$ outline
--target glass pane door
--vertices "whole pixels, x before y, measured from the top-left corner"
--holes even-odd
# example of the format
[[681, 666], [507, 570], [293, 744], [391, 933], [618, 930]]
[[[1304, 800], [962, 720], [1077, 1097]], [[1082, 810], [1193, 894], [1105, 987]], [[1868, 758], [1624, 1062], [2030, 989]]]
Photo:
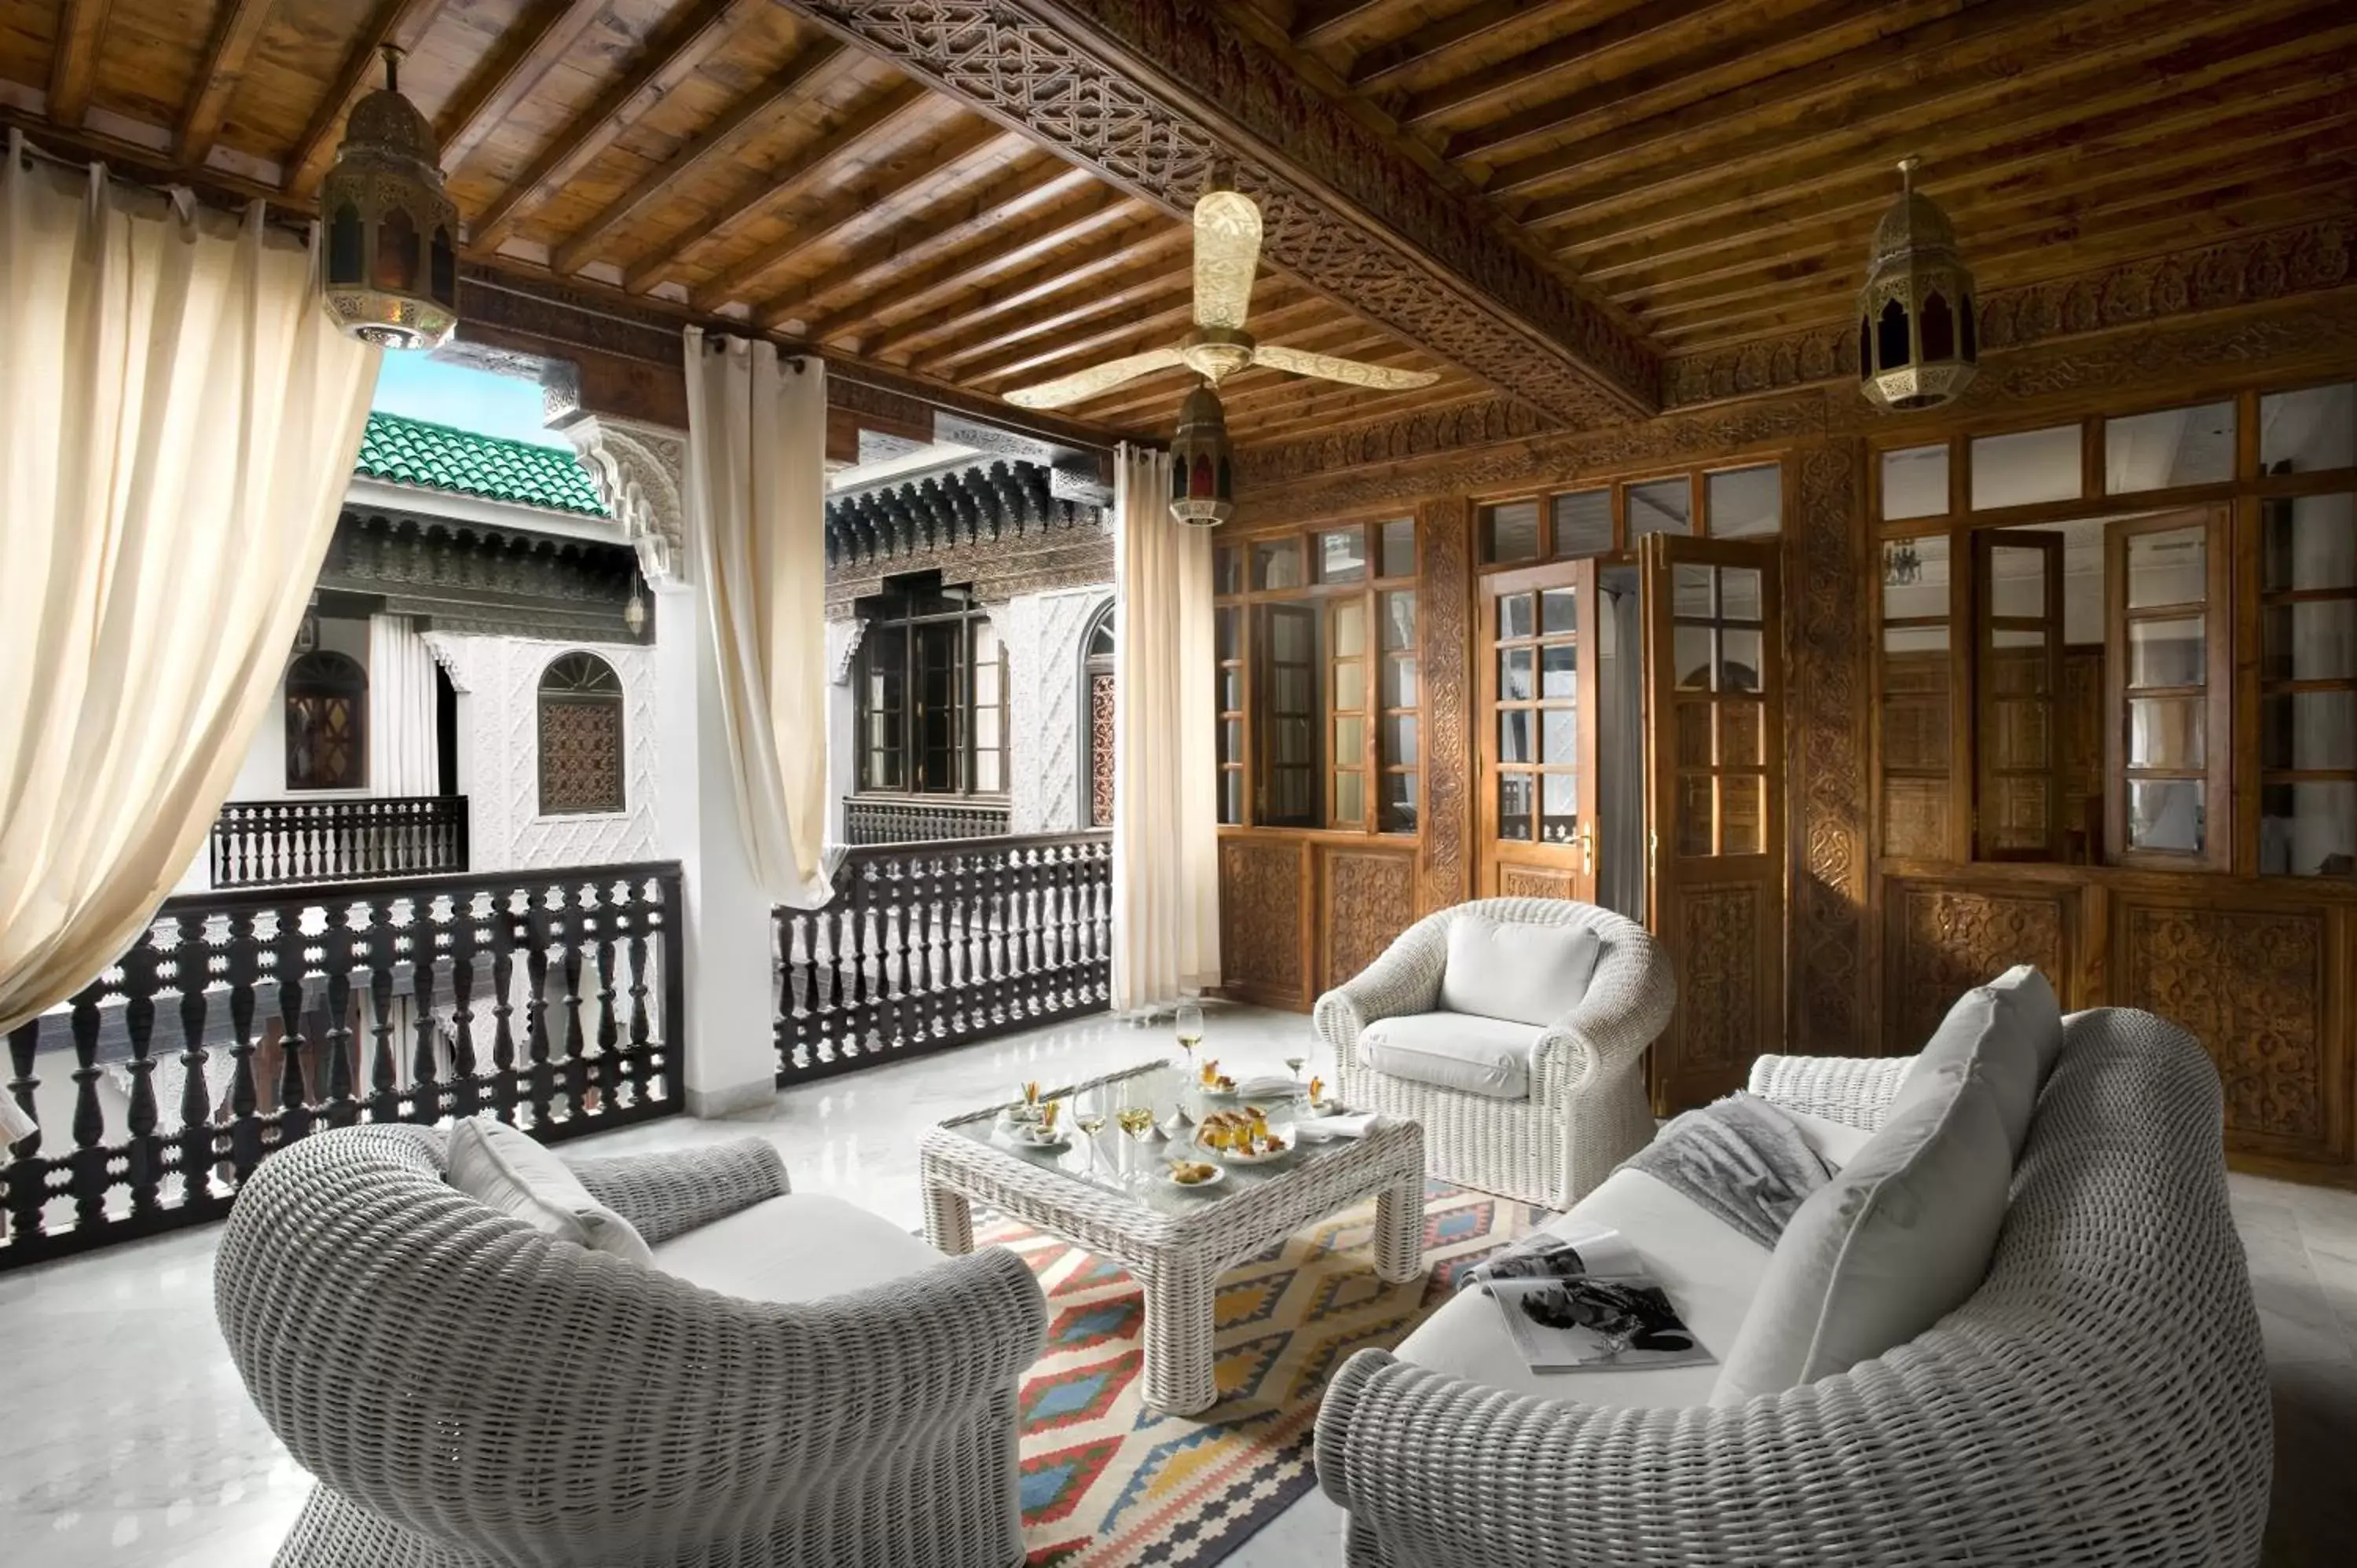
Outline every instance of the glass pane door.
[[1592, 899], [1597, 854], [1597, 830], [1593, 787], [1596, 754], [1595, 586], [1593, 563], [1579, 561], [1498, 575], [1486, 579], [1481, 618], [1481, 743], [1485, 791], [1484, 891], [1495, 896], [1544, 896]]
[[2064, 636], [2063, 584], [2065, 538], [2061, 534], [2006, 529], [1974, 535], [1977, 688], [1975, 741], [1981, 778], [1975, 821], [1975, 857], [1989, 860], [2061, 860], [2061, 764], [2058, 716]]

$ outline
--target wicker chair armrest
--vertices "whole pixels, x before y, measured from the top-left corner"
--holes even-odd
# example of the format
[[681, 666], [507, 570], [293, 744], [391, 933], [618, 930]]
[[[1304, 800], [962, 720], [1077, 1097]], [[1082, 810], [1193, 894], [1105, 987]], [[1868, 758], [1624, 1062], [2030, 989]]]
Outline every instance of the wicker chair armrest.
[[1785, 1108], [1824, 1117], [1869, 1132], [1879, 1128], [1913, 1058], [1872, 1058], [1763, 1055], [1753, 1063], [1748, 1086], [1750, 1092]]
[[1619, 936], [1598, 966], [1577, 1006], [1544, 1030], [1535, 1048], [1532, 1079], [1534, 1099], [1545, 1099], [1550, 1085], [1559, 1092], [1572, 1092], [1614, 1069], [1638, 1059], [1667, 1026], [1675, 1004], [1675, 987], [1668, 957], [1648, 933], [1635, 929]]
[[630, 1222], [650, 1244], [655, 1244], [790, 1190], [788, 1176], [780, 1153], [764, 1139], [750, 1137], [689, 1150], [587, 1159], [570, 1163], [570, 1168], [595, 1197]]
[[1412, 924], [1362, 972], [1321, 996], [1316, 1004], [1312, 1024], [1319, 1038], [1340, 1056], [1347, 1056], [1366, 1026], [1382, 1018], [1431, 1012], [1437, 1009], [1447, 961], [1448, 911], [1443, 910]]

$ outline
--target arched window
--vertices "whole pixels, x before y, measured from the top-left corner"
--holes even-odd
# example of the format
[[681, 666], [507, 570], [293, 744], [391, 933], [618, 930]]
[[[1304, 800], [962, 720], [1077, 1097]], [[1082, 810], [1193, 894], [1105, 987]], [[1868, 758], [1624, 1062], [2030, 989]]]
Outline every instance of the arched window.
[[348, 789], [364, 788], [366, 781], [367, 676], [361, 665], [345, 654], [317, 650], [296, 658], [289, 664], [285, 681], [286, 787], [291, 789]]
[[1109, 599], [1096, 611], [1082, 641], [1082, 694], [1087, 726], [1086, 742], [1082, 750], [1083, 764], [1081, 820], [1087, 829], [1111, 827], [1114, 816], [1115, 665], [1115, 641], [1113, 602]]
[[592, 653], [575, 651], [557, 656], [544, 671], [538, 692], [540, 812], [543, 816], [620, 812], [626, 810], [623, 686], [611, 666]]
[[964, 589], [921, 584], [897, 588], [860, 605], [866, 628], [860, 641], [856, 693], [860, 790], [919, 794], [1000, 795], [1007, 791], [1006, 670], [1004, 646], [982, 606]]

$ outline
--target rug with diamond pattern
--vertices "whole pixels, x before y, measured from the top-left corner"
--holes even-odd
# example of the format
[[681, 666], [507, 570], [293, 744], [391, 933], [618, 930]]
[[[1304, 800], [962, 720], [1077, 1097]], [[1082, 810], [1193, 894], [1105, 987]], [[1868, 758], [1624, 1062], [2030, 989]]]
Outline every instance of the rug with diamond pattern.
[[1028, 1261], [1049, 1298], [1047, 1348], [1022, 1385], [1020, 1413], [1021, 1508], [1033, 1568], [1103, 1568], [1216, 1564], [1313, 1486], [1311, 1439], [1319, 1399], [1330, 1372], [1360, 1348], [1392, 1348], [1450, 1294], [1459, 1273], [1538, 1222], [1540, 1212], [1508, 1200], [1434, 1182], [1426, 1190], [1425, 1283], [1387, 1286], [1375, 1276], [1368, 1250], [1374, 1214], [1372, 1201], [1308, 1228], [1226, 1273], [1218, 1294], [1218, 1403], [1196, 1417], [1164, 1416], [1144, 1406], [1140, 1374], [1142, 1296], [1126, 1272], [1055, 1239], [996, 1218], [980, 1227], [979, 1240], [1007, 1245]]

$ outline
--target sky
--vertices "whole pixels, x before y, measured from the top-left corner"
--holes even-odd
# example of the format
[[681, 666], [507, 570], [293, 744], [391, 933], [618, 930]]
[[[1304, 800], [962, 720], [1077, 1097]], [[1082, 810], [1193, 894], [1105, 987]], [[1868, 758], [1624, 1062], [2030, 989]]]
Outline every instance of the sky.
[[422, 353], [387, 350], [384, 355], [371, 407], [375, 410], [538, 445], [570, 450], [564, 437], [543, 427], [542, 392], [534, 382], [442, 361]]

